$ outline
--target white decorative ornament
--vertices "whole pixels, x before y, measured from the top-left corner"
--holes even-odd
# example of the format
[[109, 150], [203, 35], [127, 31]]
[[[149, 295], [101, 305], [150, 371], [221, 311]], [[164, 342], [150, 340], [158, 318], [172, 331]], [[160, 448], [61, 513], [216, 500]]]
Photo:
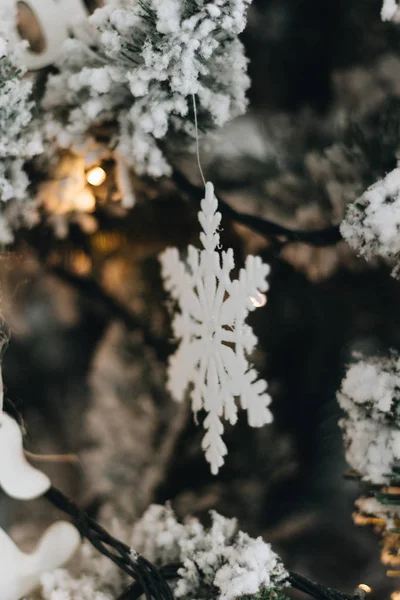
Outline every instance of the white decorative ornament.
[[217, 232], [222, 216], [217, 210], [218, 203], [211, 183], [207, 183], [205, 196], [198, 217], [203, 230], [200, 237], [204, 249], [200, 251], [189, 245], [187, 262], [181, 262], [177, 248], [168, 248], [160, 257], [165, 286], [174, 300], [178, 302], [180, 311], [175, 317], [172, 325], [175, 336], [181, 340], [177, 352], [171, 357], [168, 370], [168, 388], [174, 398], [181, 403], [189, 384], [193, 385], [190, 395], [194, 412], [204, 409], [208, 414], [204, 421], [206, 432], [202, 444], [213, 475], [222, 466], [227, 449], [221, 437], [223, 430], [221, 419], [225, 418], [233, 425], [237, 419], [237, 408], [235, 399], [239, 399], [242, 408], [247, 409], [249, 426], [259, 427], [274, 420], [268, 406], [272, 398], [266, 393], [267, 384], [264, 380], [258, 379], [256, 371], [250, 367], [246, 355], [252, 351], [257, 340], [250, 326], [244, 323], [248, 313], [256, 308], [253, 300], [269, 288], [266, 279], [270, 269], [259, 257], [247, 256], [245, 268], [241, 269], [237, 280], [231, 280], [230, 273], [234, 266], [233, 250], [218, 253], [219, 236]]
[[[37, 70], [54, 63], [59, 57], [63, 42], [69, 37], [71, 31], [78, 24], [86, 20], [89, 15], [83, 0], [23, 0], [23, 3], [31, 10], [35, 17], [40, 28], [40, 31], [44, 39], [44, 48], [42, 52], [33, 52], [30, 48], [25, 49], [21, 56], [21, 63], [29, 70]], [[0, 0], [0, 3], [5, 1]]]
[[15, 499], [26, 500], [31, 500], [41, 496], [50, 488], [51, 484], [49, 479], [46, 475], [29, 464], [24, 454], [22, 435], [20, 428], [14, 419], [2, 411], [0, 414], [0, 487], [4, 490], [6, 494]]
[[0, 600], [20, 600], [39, 586], [41, 577], [44, 573], [55, 570], [68, 562], [80, 545], [80, 536], [78, 530], [68, 522], [60, 521], [49, 527], [33, 553], [28, 554], [22, 553], [4, 530], [0, 529]]

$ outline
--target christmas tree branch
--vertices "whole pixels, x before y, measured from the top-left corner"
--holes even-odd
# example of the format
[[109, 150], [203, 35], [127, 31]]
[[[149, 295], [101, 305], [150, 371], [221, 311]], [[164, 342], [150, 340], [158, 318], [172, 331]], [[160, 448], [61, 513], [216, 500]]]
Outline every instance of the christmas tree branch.
[[[342, 238], [339, 230], [339, 226], [333, 226], [320, 230], [311, 231], [295, 230], [289, 229], [283, 226], [256, 216], [238, 212], [218, 196], [219, 210], [223, 216], [248, 227], [259, 234], [267, 238], [271, 238], [279, 242], [281, 246], [291, 242], [300, 242], [317, 247], [329, 246], [337, 244]], [[193, 185], [181, 172], [174, 170], [172, 178], [178, 188], [192, 199], [200, 203], [204, 196], [204, 190]]]

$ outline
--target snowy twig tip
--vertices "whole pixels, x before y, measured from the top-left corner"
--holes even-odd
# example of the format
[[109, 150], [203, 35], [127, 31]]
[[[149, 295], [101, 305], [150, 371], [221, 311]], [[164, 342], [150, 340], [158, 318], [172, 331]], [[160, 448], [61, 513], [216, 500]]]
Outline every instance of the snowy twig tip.
[[383, 5], [381, 11], [381, 19], [384, 21], [389, 21], [393, 19], [398, 9], [398, 5], [396, 1], [397, 0], [384, 0]]

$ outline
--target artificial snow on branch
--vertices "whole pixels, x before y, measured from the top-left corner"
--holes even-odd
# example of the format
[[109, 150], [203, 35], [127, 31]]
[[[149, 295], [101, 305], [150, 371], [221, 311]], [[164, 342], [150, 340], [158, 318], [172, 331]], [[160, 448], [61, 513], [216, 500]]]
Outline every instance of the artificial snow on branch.
[[270, 545], [264, 542], [261, 537], [255, 539], [239, 530], [236, 519], [228, 519], [213, 511], [211, 512], [212, 524], [208, 530], [196, 519], [188, 519], [185, 524], [180, 524], [171, 508], [153, 504], [134, 528], [132, 541], [134, 546], [147, 555], [157, 565], [169, 563], [183, 563], [179, 573], [180, 578], [174, 585], [174, 598], [185, 600], [196, 598], [200, 600], [232, 600], [248, 595], [258, 595], [264, 588], [278, 591], [287, 586], [288, 574], [279, 558]]
[[400, 515], [400, 497], [399, 493], [400, 473], [400, 422], [399, 418], [400, 398], [400, 356], [393, 351], [389, 357], [372, 357], [360, 359], [349, 367], [338, 395], [339, 404], [347, 415], [339, 422], [344, 432], [347, 461], [354, 470], [356, 475], [364, 482], [364, 495], [356, 501], [356, 510], [352, 517], [357, 525], [371, 525], [382, 537], [381, 562], [398, 577], [400, 573], [400, 558], [398, 552], [400, 537], [398, 526]]
[[376, 357], [360, 360], [349, 366], [337, 397], [340, 405], [346, 415], [340, 422], [344, 435], [346, 450], [346, 460], [363, 481], [377, 485], [389, 484], [393, 476], [393, 470], [400, 459], [400, 431], [399, 422], [400, 392], [400, 356], [394, 352], [387, 358]]
[[[378, 256], [394, 261], [398, 261], [400, 253], [400, 168], [396, 168], [383, 179], [374, 184], [356, 201], [348, 206], [345, 218], [342, 223], [340, 229], [342, 235], [352, 248], [368, 259]], [[399, 276], [399, 265], [395, 265], [392, 275]]]
[[0, 25], [0, 243], [5, 244], [10, 243], [13, 238], [13, 228], [21, 224], [31, 224], [35, 219], [35, 213], [33, 201], [29, 197], [27, 189], [30, 182], [24, 167], [27, 161], [42, 151], [41, 136], [32, 121], [32, 113], [34, 105], [30, 98], [32, 85], [30, 81], [22, 78], [23, 73], [19, 65], [18, 56], [18, 49], [13, 47], [2, 32], [5, 25], [3, 21]]
[[140, 0], [133, 2], [112, 0], [104, 7], [97, 10], [90, 18], [90, 27], [85, 33], [65, 43], [63, 56], [59, 64], [59, 74], [50, 76], [42, 106], [48, 111], [45, 126], [47, 138], [54, 141], [57, 147], [85, 147], [93, 137], [108, 139], [109, 145], [139, 173], [147, 173], [156, 177], [171, 173], [168, 162], [158, 145], [158, 139], [178, 139], [181, 146], [184, 139], [194, 137], [194, 128], [189, 113], [193, 95], [196, 95], [200, 128], [204, 131], [223, 125], [226, 121], [244, 113], [247, 104], [245, 94], [250, 82], [246, 72], [247, 63], [239, 36], [246, 24], [246, 10], [251, 0], [187, 0]]
[[397, 0], [384, 0], [383, 3], [381, 11], [381, 17], [383, 21], [388, 21], [392, 20], [395, 16], [398, 10], [398, 5], [396, 1]]
[[245, 268], [240, 270], [238, 279], [231, 280], [230, 274], [235, 265], [232, 248], [225, 252], [218, 252], [220, 238], [218, 232], [221, 216], [217, 211], [218, 203], [211, 183], [207, 183], [205, 194], [198, 217], [203, 230], [199, 237], [204, 248], [200, 251], [192, 246], [188, 247], [187, 261], [181, 262], [177, 248], [168, 248], [160, 257], [165, 287], [180, 307], [172, 323], [174, 335], [181, 341], [177, 351], [170, 359], [168, 371], [168, 388], [175, 400], [182, 402], [189, 384], [193, 386], [190, 392], [193, 410], [196, 414], [203, 409], [208, 413], [204, 421], [206, 432], [202, 444], [214, 475], [223, 464], [227, 449], [222, 439], [223, 428], [222, 417], [234, 424], [237, 419], [236, 398], [240, 400], [241, 407], [248, 411], [249, 426], [260, 427], [272, 421], [272, 414], [268, 408], [271, 398], [266, 392], [267, 385], [250, 366], [247, 357], [258, 342], [250, 326], [244, 322], [249, 312], [254, 310], [261, 293], [268, 289], [267, 276], [270, 269], [259, 257], [248, 256]]
[[85, 542], [78, 556], [78, 568], [58, 569], [44, 573], [41, 578], [41, 587], [37, 594], [30, 596], [28, 600], [56, 600], [60, 599], [77, 600], [115, 600], [127, 584], [128, 578], [111, 562], [107, 558], [96, 553], [89, 543]]

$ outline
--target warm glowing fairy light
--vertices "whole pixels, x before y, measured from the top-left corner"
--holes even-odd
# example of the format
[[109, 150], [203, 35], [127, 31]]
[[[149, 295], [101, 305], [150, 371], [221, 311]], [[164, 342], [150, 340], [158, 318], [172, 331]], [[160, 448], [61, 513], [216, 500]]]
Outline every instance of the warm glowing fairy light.
[[257, 296], [249, 296], [250, 301], [251, 301], [254, 306], [254, 307], [259, 308], [265, 306], [267, 302], [267, 298], [265, 294], [259, 292], [258, 291]]
[[87, 172], [86, 177], [87, 180], [90, 185], [95, 186], [99, 186], [103, 184], [107, 176], [106, 172], [103, 168], [99, 167], [93, 167]]
[[81, 252], [77, 252], [71, 256], [71, 261], [70, 259], [72, 269], [75, 273], [82, 276], [87, 275], [90, 273], [92, 266], [92, 262], [90, 258], [85, 253]]
[[363, 591], [367, 593], [371, 593], [372, 592], [372, 588], [369, 585], [361, 583], [361, 584], [358, 585], [358, 589]]

